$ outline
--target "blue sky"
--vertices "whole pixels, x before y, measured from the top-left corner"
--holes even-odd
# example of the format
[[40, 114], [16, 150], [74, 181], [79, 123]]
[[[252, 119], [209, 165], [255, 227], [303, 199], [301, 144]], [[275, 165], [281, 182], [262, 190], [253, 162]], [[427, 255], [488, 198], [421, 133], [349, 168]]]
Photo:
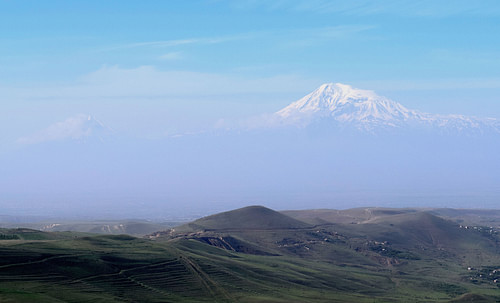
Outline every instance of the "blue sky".
[[[176, 133], [195, 132], [214, 127], [220, 119], [244, 119], [250, 116], [277, 111], [327, 82], [340, 82], [359, 88], [373, 90], [410, 108], [433, 113], [473, 115], [500, 118], [500, 3], [496, 1], [429, 1], [399, 1], [253, 0], [133, 1], [26, 1], [0, 0], [0, 156], [16, 154], [22, 163], [22, 152], [57, 154], [57, 147], [19, 146], [19, 142], [33, 141], [36, 136], [63, 125], [69, 129], [51, 134], [50, 138], [64, 138], [90, 114], [120, 134], [138, 139], [162, 138]], [[35, 180], [40, 191], [49, 193], [58, 190], [58, 182], [79, 177], [96, 188], [102, 188], [108, 179], [116, 178], [116, 192], [135, 183], [148, 185], [156, 170], [156, 163], [142, 161], [154, 169], [137, 168], [145, 177], [134, 177], [115, 172], [114, 166], [102, 170], [89, 168], [85, 162], [73, 165], [72, 155], [67, 154], [61, 164], [35, 157], [32, 164], [40, 169], [36, 171], [27, 166], [11, 170], [19, 176], [13, 181], [22, 193], [25, 180]], [[215, 182], [206, 171], [200, 178]], [[161, 166], [155, 179], [161, 187]], [[133, 152], [127, 150], [125, 159], [134, 158]], [[85, 159], [93, 157], [83, 154], [74, 157]], [[223, 193], [225, 180], [219, 184]], [[85, 173], [75, 175], [76, 168]], [[50, 173], [57, 182], [46, 177]], [[85, 193], [86, 186], [77, 188]], [[280, 195], [273, 187], [270, 192]], [[34, 190], [33, 197], [41, 196]]]
[[236, 117], [277, 110], [326, 82], [342, 82], [361, 88], [372, 89], [412, 108], [439, 113], [459, 113], [500, 118], [500, 36], [500, 4], [496, 1], [261, 1], [257, 0], [229, 1], [63, 1], [13, 1], [1, 0], [0, 5], [0, 102], [3, 114], [0, 125], [3, 129], [15, 122], [16, 137], [79, 113], [96, 115], [120, 129], [136, 129], [141, 134], [159, 134], [170, 129], [200, 127], [224, 117]]

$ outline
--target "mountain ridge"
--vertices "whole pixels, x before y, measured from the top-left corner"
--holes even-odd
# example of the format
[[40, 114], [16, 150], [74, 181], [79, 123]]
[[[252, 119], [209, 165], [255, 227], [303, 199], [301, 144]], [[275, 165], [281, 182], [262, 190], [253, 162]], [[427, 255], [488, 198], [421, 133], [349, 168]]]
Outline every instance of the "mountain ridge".
[[338, 83], [326, 83], [302, 98], [275, 112], [273, 116], [278, 125], [306, 127], [321, 119], [336, 123], [340, 126], [351, 126], [361, 131], [375, 132], [381, 128], [392, 129], [427, 129], [438, 130], [443, 133], [452, 132], [480, 134], [490, 132], [500, 134], [500, 121], [492, 118], [483, 118], [454, 114], [444, 115], [427, 113], [407, 108], [399, 103], [377, 94], [373, 91], [354, 88], [349, 85]]
[[48, 142], [64, 141], [68, 140], [82, 143], [94, 139], [101, 142], [104, 142], [106, 137], [115, 133], [114, 129], [109, 127], [92, 115], [88, 114], [77, 114], [66, 119], [52, 124], [45, 128], [30, 135], [18, 138], [17, 143], [23, 145], [36, 144]]

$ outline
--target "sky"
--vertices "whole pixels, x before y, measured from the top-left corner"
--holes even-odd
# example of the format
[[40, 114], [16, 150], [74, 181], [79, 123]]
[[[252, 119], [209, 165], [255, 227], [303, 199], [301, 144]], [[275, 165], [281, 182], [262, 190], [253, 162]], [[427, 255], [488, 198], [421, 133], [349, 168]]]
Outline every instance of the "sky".
[[500, 91], [500, 21], [500, 4], [496, 1], [298, 1], [223, 0], [169, 1], [43, 1], [18, 1], [0, 0], [0, 126], [4, 144], [80, 113], [94, 115], [119, 130], [139, 136], [160, 136], [167, 133], [208, 127], [221, 118], [242, 117], [264, 112], [274, 112], [305, 95], [323, 83], [334, 82], [346, 83], [355, 87], [374, 90], [411, 108], [438, 113], [457, 113], [500, 118], [500, 103], [497, 96]]
[[0, 157], [28, 148], [26, 142], [39, 143], [35, 137], [59, 125], [68, 126], [69, 132], [52, 134], [52, 139], [72, 137], [82, 118], [91, 115], [118, 134], [139, 139], [159, 139], [181, 133], [198, 132], [213, 128], [223, 119], [243, 119], [256, 115], [275, 112], [312, 91], [324, 83], [337, 82], [375, 91], [408, 107], [426, 112], [500, 118], [500, 5], [498, 1], [391, 0], [385, 1], [267, 0], [119, 1], [27, 1], [0, 0]]

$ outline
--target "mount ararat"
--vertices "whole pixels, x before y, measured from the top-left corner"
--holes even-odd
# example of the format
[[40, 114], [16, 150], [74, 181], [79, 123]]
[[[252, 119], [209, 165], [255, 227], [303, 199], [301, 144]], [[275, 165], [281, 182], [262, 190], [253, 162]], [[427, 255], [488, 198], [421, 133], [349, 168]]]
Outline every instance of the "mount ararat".
[[[438, 135], [469, 136], [500, 135], [500, 120], [492, 118], [482, 118], [457, 114], [434, 114], [408, 108], [399, 103], [379, 95], [372, 91], [354, 88], [349, 85], [338, 83], [326, 83], [302, 98], [271, 114], [265, 114], [244, 120], [232, 125], [225, 123], [219, 124], [213, 129], [208, 129], [186, 133], [169, 134], [170, 138], [205, 135], [214, 133], [224, 134], [236, 132], [240, 135], [252, 130], [270, 130], [293, 131], [299, 129], [309, 129], [322, 135], [332, 132], [341, 132], [347, 130], [367, 134], [396, 134], [411, 131], [415, 134]], [[127, 134], [120, 134], [93, 116], [84, 114], [78, 114], [63, 121], [55, 123], [31, 135], [19, 138], [16, 143], [24, 145], [36, 144], [54, 141], [72, 141], [80, 143], [86, 143], [90, 141], [103, 142], [117, 135], [127, 139]]]
[[108, 219], [129, 217], [144, 218], [195, 216], [250, 204], [264, 204], [274, 208], [344, 208], [362, 206], [415, 207], [496, 208], [500, 197], [500, 129], [498, 120], [454, 115], [435, 115], [414, 110], [369, 91], [356, 89], [344, 84], [325, 84], [301, 99], [276, 112], [256, 119], [248, 126], [229, 127], [175, 137], [143, 138], [129, 136], [88, 115], [79, 115], [48, 127], [32, 136], [27, 136], [17, 149], [0, 157], [0, 193], [4, 199], [5, 215], [34, 214], [104, 216]]
[[478, 118], [455, 114], [445, 115], [431, 114], [409, 109], [399, 103], [378, 95], [373, 91], [357, 89], [345, 84], [337, 83], [328, 83], [322, 85], [314, 91], [273, 114], [272, 118], [278, 126], [295, 126], [304, 127], [319, 122], [335, 123], [339, 128], [352, 127], [362, 131], [375, 132], [382, 130], [409, 129], [416, 130], [420, 129], [437, 132], [443, 134], [470, 134], [500, 133], [500, 121], [492, 118]]

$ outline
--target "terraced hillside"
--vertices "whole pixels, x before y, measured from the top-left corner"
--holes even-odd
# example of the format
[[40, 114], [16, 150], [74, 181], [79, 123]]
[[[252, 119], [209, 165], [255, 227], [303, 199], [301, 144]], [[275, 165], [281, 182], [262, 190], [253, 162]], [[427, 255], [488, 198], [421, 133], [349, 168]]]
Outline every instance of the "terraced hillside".
[[52, 232], [61, 232], [65, 231], [84, 232], [99, 234], [126, 234], [136, 236], [142, 236], [160, 230], [182, 224], [175, 222], [169, 222], [157, 223], [144, 220], [113, 220], [87, 221], [61, 220], [53, 219], [35, 223], [24, 223], [8, 221], [0, 223], [0, 226], [7, 228], [16, 228], [20, 226], [31, 229]]
[[397, 212], [358, 224], [334, 222], [312, 225], [263, 207], [254, 206], [203, 218], [181, 228], [154, 233], [145, 239], [122, 235], [94, 235], [74, 233], [47, 233], [30, 230], [0, 230], [0, 278], [0, 302], [452, 302], [494, 302], [500, 299], [500, 289], [496, 280], [500, 279], [500, 240], [497, 233], [464, 227], [426, 212]]

